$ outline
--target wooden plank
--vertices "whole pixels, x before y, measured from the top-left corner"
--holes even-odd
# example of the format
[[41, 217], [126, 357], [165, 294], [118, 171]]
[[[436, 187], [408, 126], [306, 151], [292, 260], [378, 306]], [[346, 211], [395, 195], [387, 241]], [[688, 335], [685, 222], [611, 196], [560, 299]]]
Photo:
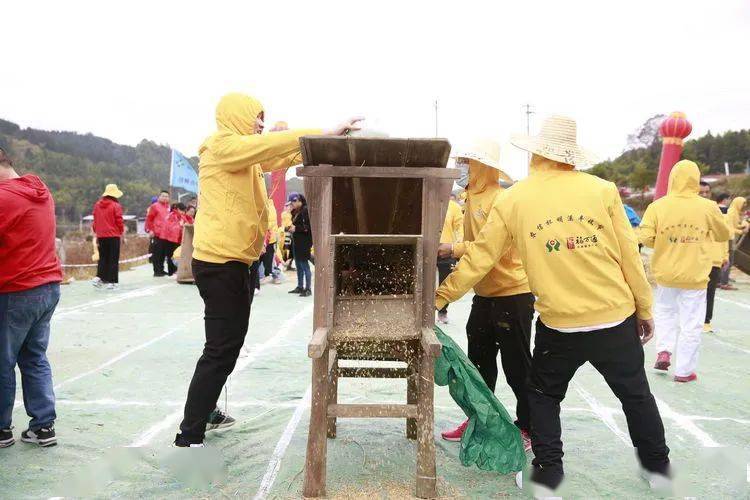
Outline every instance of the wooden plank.
[[328, 406], [328, 417], [353, 418], [416, 418], [418, 409], [417, 405], [390, 404], [337, 404]]
[[[411, 355], [407, 361], [407, 404], [417, 404], [418, 400], [418, 375], [417, 356]], [[417, 418], [407, 418], [406, 423], [406, 433], [407, 439], [416, 440], [417, 438]]]
[[421, 235], [402, 235], [380, 234], [338, 234], [331, 237], [335, 245], [348, 244], [366, 244], [397, 245], [410, 244], [419, 243], [422, 237]]
[[437, 497], [434, 428], [434, 359], [423, 351], [419, 358], [418, 399], [417, 425], [418, 429], [417, 436], [417, 460], [416, 483], [416, 496], [420, 498], [433, 498]]
[[178, 267], [176, 279], [178, 283], [189, 284], [194, 283], [192, 268], [193, 241], [194, 227], [192, 224], [185, 224], [183, 227], [183, 236], [181, 246], [181, 254]]
[[341, 367], [337, 369], [339, 377], [354, 378], [408, 378], [408, 372], [406, 368], [365, 367]]
[[312, 375], [312, 390], [311, 409], [307, 444], [303, 493], [305, 497], [324, 497], [326, 493], [327, 432], [328, 382], [328, 356], [325, 352], [321, 357], [313, 360]]
[[[334, 350], [332, 350], [333, 358], [333, 364], [329, 363], [330, 371], [329, 370], [328, 391], [328, 405], [336, 405], [338, 400], [338, 378], [339, 376], [338, 361]], [[336, 417], [327, 417], [327, 438], [335, 438], [337, 429], [337, 421]]]
[[308, 357], [315, 359], [316, 358], [320, 358], [327, 349], [328, 328], [316, 328], [310, 341], [308, 344]]
[[442, 352], [442, 345], [436, 336], [432, 328], [423, 328], [422, 331], [421, 343], [422, 347], [427, 354], [433, 358], [437, 358], [441, 356]]
[[355, 151], [358, 164], [406, 167], [417, 165], [432, 167], [445, 167], [451, 146], [448, 140], [440, 138], [386, 138], [314, 136], [305, 136], [299, 140], [302, 146], [304, 165], [328, 163], [336, 165], [342, 165], [350, 161], [351, 154], [349, 150]]
[[303, 177], [336, 177], [369, 178], [373, 177], [380, 178], [431, 178], [456, 179], [460, 177], [460, 170], [451, 168], [415, 167], [406, 168], [400, 167], [366, 166], [343, 166], [321, 165], [312, 165], [314, 166], [298, 167], [297, 171], [297, 175]]

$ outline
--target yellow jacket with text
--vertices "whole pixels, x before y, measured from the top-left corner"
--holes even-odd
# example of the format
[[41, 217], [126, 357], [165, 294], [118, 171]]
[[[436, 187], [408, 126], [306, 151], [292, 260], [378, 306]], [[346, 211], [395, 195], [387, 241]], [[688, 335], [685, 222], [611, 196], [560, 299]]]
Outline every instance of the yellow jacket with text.
[[531, 291], [537, 298], [535, 307], [543, 323], [552, 328], [573, 328], [591, 326], [624, 320], [635, 312], [640, 319], [651, 319], [652, 293], [638, 252], [637, 239], [627, 218], [616, 186], [612, 183], [534, 154], [529, 176], [496, 196], [485, 224], [477, 238], [467, 249], [456, 268], [437, 291], [436, 308], [458, 299], [487, 274], [499, 259], [515, 245], [526, 270]]
[[292, 218], [291, 214], [289, 210], [283, 210], [281, 216], [282, 228], [286, 229], [288, 227], [292, 224]]
[[640, 227], [639, 236], [641, 244], [654, 249], [651, 261], [651, 271], [657, 283], [661, 286], [684, 289], [705, 289], [714, 259], [714, 243], [727, 241], [729, 237], [729, 228], [725, 223], [717, 203], [698, 196], [700, 172], [696, 164], [688, 160], [680, 160], [671, 170], [667, 195], [652, 203], [645, 212]]
[[262, 248], [268, 223], [264, 172], [286, 168], [299, 162], [299, 137], [310, 134], [319, 134], [319, 130], [293, 130], [254, 135], [256, 118], [264, 110], [258, 100], [245, 95], [235, 93], [224, 96], [216, 108], [216, 121], [218, 130], [203, 143], [199, 151], [199, 209], [195, 224], [194, 259], [214, 263], [238, 261], [250, 264], [258, 259]]
[[[469, 183], [466, 191], [467, 195], [465, 205], [463, 242], [454, 244], [453, 251], [454, 257], [459, 258], [465, 254], [467, 249], [477, 237], [484, 226], [495, 198], [504, 189], [499, 185], [500, 171], [482, 164], [474, 160], [470, 160], [469, 175]], [[510, 250], [498, 260], [488, 273], [474, 287], [474, 292], [478, 295], [484, 297], [495, 297], [510, 296], [529, 292], [528, 279], [517, 251], [512, 245]]]
[[732, 233], [732, 238], [740, 235], [744, 232], [748, 225], [748, 223], [744, 221], [742, 217], [746, 203], [746, 199], [743, 197], [735, 197], [730, 204], [727, 210], [726, 219]]
[[267, 218], [268, 230], [270, 231], [269, 244], [275, 244], [278, 240], [278, 233], [277, 212], [273, 200], [269, 198], [267, 201]]
[[449, 200], [443, 227], [440, 238], [440, 243], [452, 243], [461, 242], [463, 235], [463, 214], [460, 205], [456, 202], [452, 200]]

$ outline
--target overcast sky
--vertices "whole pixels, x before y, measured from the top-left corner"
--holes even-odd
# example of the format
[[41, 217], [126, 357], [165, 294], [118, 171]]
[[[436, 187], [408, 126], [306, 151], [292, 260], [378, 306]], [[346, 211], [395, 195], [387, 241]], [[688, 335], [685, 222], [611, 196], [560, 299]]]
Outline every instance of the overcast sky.
[[187, 155], [195, 155], [202, 140], [214, 129], [213, 111], [219, 97], [230, 90], [255, 94], [265, 104], [267, 121], [286, 120], [293, 126], [328, 126], [352, 114], [362, 114], [393, 136], [434, 136], [434, 100], [439, 99], [439, 134], [459, 146], [474, 136], [492, 136], [504, 143], [503, 162], [514, 178], [525, 175], [525, 155], [506, 144], [510, 133], [525, 131], [524, 103], [533, 105], [532, 133], [546, 114], [563, 112], [579, 120], [579, 142], [605, 159], [621, 153], [627, 135], [652, 114], [683, 110], [694, 125], [693, 135], [750, 127], [750, 3], [746, 0], [702, 1], [551, 1], [483, 2], [351, 1], [183, 2], [147, 1], [110, 2], [4, 0], [1, 12], [3, 45], [0, 74], [0, 116], [25, 126], [93, 133], [129, 145], [146, 138], [178, 148]]

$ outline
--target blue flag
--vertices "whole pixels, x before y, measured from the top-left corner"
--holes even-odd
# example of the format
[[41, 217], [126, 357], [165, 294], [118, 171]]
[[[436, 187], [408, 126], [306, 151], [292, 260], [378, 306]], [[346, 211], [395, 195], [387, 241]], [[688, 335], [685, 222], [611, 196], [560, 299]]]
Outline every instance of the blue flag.
[[193, 167], [186, 157], [176, 150], [172, 149], [170, 176], [170, 186], [182, 188], [193, 193], [198, 193], [198, 175]]

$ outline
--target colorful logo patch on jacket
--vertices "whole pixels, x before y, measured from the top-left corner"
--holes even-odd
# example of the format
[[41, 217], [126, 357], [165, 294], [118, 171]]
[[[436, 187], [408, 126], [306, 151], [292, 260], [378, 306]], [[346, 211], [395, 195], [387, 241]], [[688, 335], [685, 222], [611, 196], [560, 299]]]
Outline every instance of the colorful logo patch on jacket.
[[548, 253], [550, 253], [554, 251], [559, 251], [560, 247], [560, 241], [559, 241], [555, 239], [551, 239], [547, 241], [545, 245], [547, 249]]

